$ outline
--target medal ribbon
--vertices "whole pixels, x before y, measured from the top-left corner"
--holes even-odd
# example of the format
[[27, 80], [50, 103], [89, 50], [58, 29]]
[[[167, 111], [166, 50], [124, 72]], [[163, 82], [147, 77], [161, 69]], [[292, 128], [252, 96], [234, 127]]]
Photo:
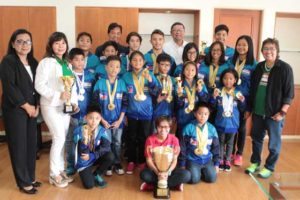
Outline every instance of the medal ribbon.
[[222, 99], [222, 103], [223, 109], [225, 113], [228, 112], [232, 113], [233, 111], [233, 103], [235, 95], [234, 92], [234, 88], [232, 88], [232, 89], [228, 91], [223, 86], [221, 93]]
[[213, 64], [212, 66], [211, 64], [209, 67], [209, 87], [213, 87], [215, 84], [217, 73], [219, 69], [219, 65], [218, 65], [214, 68]]
[[192, 92], [190, 92], [190, 89], [186, 86], [184, 87], [187, 95], [189, 105], [193, 105], [195, 102], [196, 87], [194, 85], [192, 88]]
[[241, 73], [244, 66], [246, 62], [246, 59], [244, 59], [240, 64], [240, 60], [238, 58], [235, 64], [235, 69], [238, 73], [239, 79], [241, 77]]
[[203, 132], [201, 129], [198, 124], [196, 127], [197, 139], [197, 148], [199, 152], [201, 152], [200, 156], [201, 155], [202, 155], [206, 152], [204, 152], [207, 145], [208, 135], [208, 128], [206, 123], [203, 128]]
[[140, 75], [139, 79], [138, 77], [133, 71], [132, 73], [133, 78], [135, 89], [136, 87], [136, 93], [139, 95], [144, 95], [144, 76], [142, 75]]
[[116, 79], [112, 93], [111, 91], [111, 85], [109, 81], [110, 80], [106, 80], [106, 84], [108, 91], [109, 100], [110, 104], [113, 104], [115, 97], [116, 91], [117, 89], [118, 79]]
[[[76, 82], [79, 88], [79, 94], [82, 95], [83, 95], [82, 91], [84, 91], [84, 73], [75, 73], [77, 72], [74, 73], [76, 78]], [[82, 75], [82, 77], [80, 81], [79, 75]]]

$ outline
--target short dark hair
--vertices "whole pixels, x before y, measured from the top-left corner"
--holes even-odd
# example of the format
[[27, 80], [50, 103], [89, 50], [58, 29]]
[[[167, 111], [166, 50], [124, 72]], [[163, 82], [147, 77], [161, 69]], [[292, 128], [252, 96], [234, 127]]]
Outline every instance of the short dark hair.
[[118, 61], [120, 64], [121, 66], [121, 61], [120, 57], [116, 55], [111, 55], [113, 56], [108, 56], [106, 60], [106, 62], [107, 64], [112, 61]]
[[78, 34], [76, 41], [79, 42], [79, 41], [82, 36], [86, 36], [90, 38], [92, 44], [92, 37], [90, 33], [86, 32], [82, 32]]
[[174, 22], [176, 23], [173, 23], [171, 27], [171, 32], [173, 30], [174, 26], [179, 25], [183, 26], [183, 29], [185, 29], [185, 27], [183, 23], [179, 22]]
[[227, 35], [229, 33], [229, 29], [227, 25], [223, 24], [220, 24], [216, 26], [214, 31], [215, 35], [216, 33], [223, 30], [227, 32]]
[[172, 60], [170, 55], [165, 53], [162, 53], [158, 55], [156, 61], [159, 65], [160, 62], [169, 62], [171, 65]]
[[116, 28], [119, 28], [122, 34], [122, 26], [119, 24], [115, 22], [114, 22], [110, 24], [109, 24], [107, 33], [110, 33], [110, 31]]
[[163, 116], [165, 115], [161, 116], [160, 116], [155, 119], [155, 127], [157, 128], [162, 121], [167, 121], [169, 124], [171, 128], [172, 124], [172, 118], [168, 116]]
[[129, 44], [129, 42], [131, 38], [131, 37], [135, 36], [139, 38], [141, 44], [142, 42], [142, 38], [140, 34], [136, 32], [131, 32], [127, 35], [126, 39], [126, 43]]
[[220, 78], [220, 82], [221, 86], [224, 86], [223, 81], [224, 76], [228, 73], [231, 73], [234, 77], [236, 81], [234, 85], [235, 86], [237, 86], [237, 82], [239, 78], [238, 72], [233, 68], [229, 68], [225, 70], [221, 73]]
[[213, 42], [211, 46], [209, 48], [209, 52], [210, 53], [206, 54], [205, 59], [205, 61], [204, 59], [206, 65], [209, 66], [211, 63], [212, 65], [212, 58], [211, 53], [214, 46], [219, 44], [221, 48], [221, 52], [222, 52], [221, 56], [219, 60], [219, 65], [221, 65], [225, 63], [226, 62], [225, 59], [225, 52], [224, 45], [223, 43], [219, 41], [214, 41], [216, 42]]
[[114, 41], [106, 41], [102, 46], [102, 51], [106, 51], [104, 50], [109, 46], [113, 46], [114, 48], [118, 53], [119, 54], [118, 44]]
[[182, 56], [183, 63], [184, 62], [188, 61], [188, 57], [187, 55], [189, 50], [193, 48], [197, 49], [196, 50], [196, 55], [197, 53], [196, 60], [192, 62], [198, 62], [199, 60], [199, 51], [198, 47], [195, 43], [191, 42], [187, 44], [186, 43], [186, 47], [185, 45]]
[[206, 102], [200, 101], [198, 102], [197, 102], [195, 107], [194, 108], [193, 112], [197, 112], [200, 108], [207, 108], [211, 114], [212, 108], [211, 104], [210, 104]]
[[78, 48], [72, 48], [69, 53], [69, 59], [72, 60], [73, 60], [75, 56], [79, 55], [83, 55], [81, 56], [85, 57], [84, 51], [82, 49]]
[[262, 44], [261, 51], [262, 52], [265, 45], [268, 44], [274, 44], [277, 51], [277, 55], [276, 59], [279, 59], [279, 55], [280, 51], [279, 41], [275, 38], [268, 38], [264, 40]]
[[48, 40], [47, 47], [46, 45], [46, 50], [45, 57], [52, 57], [54, 56], [54, 52], [53, 51], [52, 46], [54, 43], [55, 42], [62, 40], [64, 40], [66, 44], [67, 48], [66, 47], [66, 51], [63, 55], [63, 59], [67, 59], [68, 55], [68, 51], [69, 47], [67, 39], [65, 34], [61, 32], [55, 32], [51, 34]]
[[[16, 30], [12, 33], [12, 34], [8, 43], [7, 54], [7, 55], [12, 54], [17, 55], [16, 50], [15, 52], [15, 47], [14, 49], [12, 45], [16, 40], [17, 36], [21, 34], [28, 34], [30, 38], [30, 39], [32, 43], [32, 34], [28, 31], [25, 29], [18, 29]], [[31, 51], [28, 53], [27, 58], [31, 60], [34, 59], [33, 52], [33, 45], [31, 45]]]
[[240, 40], [245, 39], [248, 45], [248, 51], [246, 57], [246, 62], [245, 64], [253, 65], [254, 63], [254, 54], [253, 50], [254, 52], [253, 43], [251, 37], [247, 35], [243, 35], [239, 37], [236, 42], [235, 48], [235, 52], [232, 59], [232, 64], [235, 65], [237, 58], [238, 60], [239, 54], [237, 50], [237, 45]]
[[140, 55], [143, 59], [144, 61], [145, 59], [143, 53], [139, 51], [135, 51], [133, 52], [132, 52], [129, 58], [130, 61], [130, 63], [135, 55]]
[[89, 105], [87, 108], [87, 110], [86, 115], [90, 114], [88, 113], [96, 112], [100, 114], [101, 116], [101, 110], [100, 106], [99, 106], [95, 104], [91, 104], [93, 105]]
[[153, 35], [156, 34], [160, 35], [164, 37], [164, 35], [163, 31], [160, 30], [160, 29], [157, 29], [153, 30], [151, 34], [151, 39]]

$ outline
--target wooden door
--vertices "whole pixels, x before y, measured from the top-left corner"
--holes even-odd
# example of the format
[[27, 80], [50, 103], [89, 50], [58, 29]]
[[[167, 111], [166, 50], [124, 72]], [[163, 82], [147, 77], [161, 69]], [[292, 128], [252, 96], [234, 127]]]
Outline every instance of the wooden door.
[[76, 35], [81, 32], [88, 32], [92, 35], [93, 39], [93, 51], [98, 46], [104, 42], [108, 40], [107, 29], [110, 23], [115, 22], [122, 25], [123, 30], [120, 44], [126, 45], [126, 37], [129, 32], [134, 31], [138, 31], [138, 8], [108, 8], [76, 7]]
[[222, 9], [215, 9], [214, 22], [214, 27], [220, 24], [226, 24], [229, 28], [229, 36], [226, 43], [230, 46], [234, 48], [237, 38], [242, 35], [248, 35], [252, 37], [254, 46], [254, 52], [256, 56], [257, 59], [258, 57], [260, 38], [260, 31], [261, 15], [261, 11], [257, 10], [244, 10]]

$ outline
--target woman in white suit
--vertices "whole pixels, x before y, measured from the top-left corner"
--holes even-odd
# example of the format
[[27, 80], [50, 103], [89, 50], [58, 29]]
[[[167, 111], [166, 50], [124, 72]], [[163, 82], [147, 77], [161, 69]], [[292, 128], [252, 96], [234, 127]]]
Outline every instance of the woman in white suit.
[[46, 54], [44, 59], [40, 61], [37, 70], [36, 75], [35, 88], [41, 96], [40, 101], [42, 115], [49, 129], [52, 139], [52, 144], [50, 152], [50, 173], [49, 182], [58, 187], [65, 187], [73, 180], [64, 173], [64, 146], [70, 120], [70, 115], [63, 112], [65, 100], [70, 100], [73, 105], [77, 106], [77, 98], [75, 84], [73, 84], [71, 93], [64, 90], [64, 85], [62, 80], [62, 76], [73, 76], [71, 65], [67, 61], [68, 43], [65, 34], [60, 32], [54, 32], [49, 38], [46, 49]]

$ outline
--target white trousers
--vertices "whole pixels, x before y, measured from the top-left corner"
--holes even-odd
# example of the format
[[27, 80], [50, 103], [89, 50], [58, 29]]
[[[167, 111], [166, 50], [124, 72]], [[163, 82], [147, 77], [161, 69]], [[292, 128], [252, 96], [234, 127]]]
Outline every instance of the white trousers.
[[44, 120], [46, 123], [52, 138], [52, 143], [50, 153], [50, 176], [56, 176], [60, 174], [60, 173], [64, 171], [64, 148], [66, 137], [68, 131], [70, 120], [70, 115], [63, 113], [63, 108], [62, 106], [56, 107], [41, 105], [41, 110]]

